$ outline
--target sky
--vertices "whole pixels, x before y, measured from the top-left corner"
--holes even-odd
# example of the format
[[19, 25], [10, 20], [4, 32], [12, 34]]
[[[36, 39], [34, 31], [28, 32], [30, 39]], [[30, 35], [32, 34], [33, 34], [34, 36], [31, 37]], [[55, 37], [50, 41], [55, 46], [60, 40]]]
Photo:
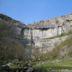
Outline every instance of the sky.
[[0, 0], [0, 13], [5, 14], [13, 18], [22, 22], [26, 24], [30, 24], [34, 22], [37, 22], [41, 20], [46, 20], [59, 16], [65, 15], [71, 13], [72, 13], [72, 0]]

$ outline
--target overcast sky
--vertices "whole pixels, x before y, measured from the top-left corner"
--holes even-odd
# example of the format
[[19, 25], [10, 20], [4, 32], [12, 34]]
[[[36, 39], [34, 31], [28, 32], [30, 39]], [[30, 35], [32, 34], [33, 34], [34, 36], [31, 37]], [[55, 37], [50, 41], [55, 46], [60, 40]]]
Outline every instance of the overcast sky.
[[6, 14], [7, 15], [13, 18], [21, 21], [27, 24], [31, 23], [35, 21], [35, 22], [38, 21], [43, 20], [47, 20], [55, 17], [64, 15], [68, 14], [72, 12], [72, 0], [0, 0], [0, 13]]

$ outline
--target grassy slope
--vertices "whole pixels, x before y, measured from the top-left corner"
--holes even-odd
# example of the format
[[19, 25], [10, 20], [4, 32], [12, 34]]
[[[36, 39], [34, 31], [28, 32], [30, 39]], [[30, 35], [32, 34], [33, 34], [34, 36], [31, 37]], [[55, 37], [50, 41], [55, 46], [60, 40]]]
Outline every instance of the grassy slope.
[[68, 39], [61, 43], [60, 45], [53, 49], [54, 50], [50, 53], [54, 53], [52, 54], [53, 56], [56, 55], [55, 57], [58, 57], [59, 53], [61, 50], [62, 49], [68, 49], [69, 50], [68, 55], [72, 55], [72, 34]]
[[[42, 64], [37, 64], [33, 66], [39, 68], [41, 67], [46, 68], [68, 68], [72, 69], [72, 35], [70, 35], [68, 39], [67, 39], [58, 46], [55, 48], [54, 48], [52, 52], [48, 53], [49, 58], [48, 58], [50, 62]], [[61, 50], [61, 49], [65, 49], [65, 46], [68, 50], [68, 52], [66, 56], [65, 54], [64, 57], [61, 57], [59, 54]], [[59, 62], [56, 62], [56, 60], [59, 60]], [[66, 57], [67, 56], [67, 59]]]

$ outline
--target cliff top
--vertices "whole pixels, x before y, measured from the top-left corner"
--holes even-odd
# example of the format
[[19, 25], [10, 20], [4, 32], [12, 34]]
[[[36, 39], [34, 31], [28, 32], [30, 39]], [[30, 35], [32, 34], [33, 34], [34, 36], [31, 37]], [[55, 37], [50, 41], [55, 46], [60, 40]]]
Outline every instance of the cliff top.
[[44, 21], [45, 20], [42, 20], [38, 22], [34, 22], [33, 24], [27, 25], [19, 21], [15, 20], [12, 18], [6, 15], [2, 14], [0, 14], [0, 21], [4, 20], [2, 21], [7, 22], [8, 22], [13, 24], [22, 28], [27, 26], [30, 27], [36, 27], [43, 28], [50, 27], [54, 27], [58, 25], [62, 25], [68, 22], [71, 22], [72, 20], [72, 14], [70, 14], [62, 16], [56, 17], [52, 19]]

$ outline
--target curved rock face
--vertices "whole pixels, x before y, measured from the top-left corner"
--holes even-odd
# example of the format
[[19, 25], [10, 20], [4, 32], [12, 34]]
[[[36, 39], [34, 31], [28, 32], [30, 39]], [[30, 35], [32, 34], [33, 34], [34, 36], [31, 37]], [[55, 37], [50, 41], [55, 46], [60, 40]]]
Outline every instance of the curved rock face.
[[[66, 38], [64, 36], [63, 38], [58, 36], [62, 36], [60, 35], [65, 34], [72, 30], [72, 14], [69, 15], [60, 17], [58, 17], [56, 18], [51, 20], [39, 22], [40, 23], [36, 23], [30, 26], [35, 28], [31, 29], [33, 30], [29, 29], [24, 31], [24, 37], [30, 39], [31, 39], [31, 30], [32, 32], [32, 37], [35, 47], [37, 47], [42, 48], [42, 47], [46, 49], [46, 48], [50, 48], [49, 49], [54, 47], [56, 42], [56, 44], [58, 44], [62, 41], [64, 41], [62, 40]], [[45, 29], [46, 28], [48, 29]]]
[[13, 31], [15, 35], [11, 34], [11, 35], [16, 37], [24, 46], [28, 46], [29, 49], [25, 51], [30, 52], [31, 52], [31, 48], [34, 53], [34, 51], [37, 47], [40, 53], [41, 52], [45, 53], [52, 50], [54, 48], [62, 42], [69, 36], [66, 36], [70, 34], [71, 31], [72, 33], [72, 14], [70, 14], [68, 15], [59, 17], [49, 20], [45, 21], [41, 21], [30, 25], [26, 25], [22, 23], [19, 21], [13, 20], [13, 19], [6, 16], [4, 17], [0, 17], [0, 24], [1, 22], [6, 24], [6, 25], [10, 26]]

